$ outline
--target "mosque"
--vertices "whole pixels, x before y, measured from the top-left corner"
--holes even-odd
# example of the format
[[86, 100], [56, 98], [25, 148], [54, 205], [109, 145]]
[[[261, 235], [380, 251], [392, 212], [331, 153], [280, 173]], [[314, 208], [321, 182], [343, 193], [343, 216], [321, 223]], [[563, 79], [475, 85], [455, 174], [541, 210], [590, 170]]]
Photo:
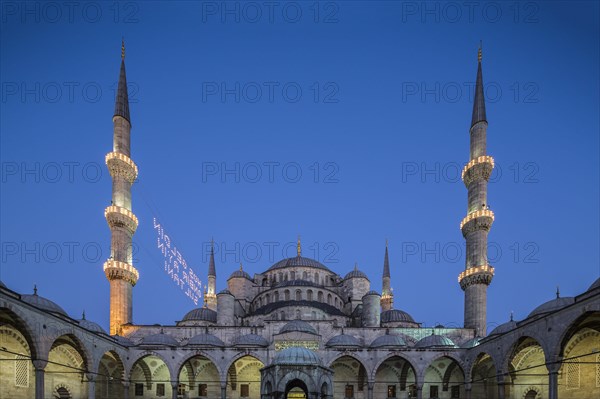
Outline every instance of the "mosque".
[[318, 261], [303, 256], [299, 241], [296, 256], [281, 260], [252, 276], [241, 268], [228, 277], [226, 290], [216, 292], [217, 267], [212, 251], [203, 306], [190, 311], [173, 325], [136, 325], [132, 318], [132, 293], [140, 275], [132, 262], [131, 242], [139, 222], [132, 210], [131, 188], [139, 171], [130, 154], [130, 117], [123, 47], [114, 117], [114, 144], [105, 161], [112, 177], [112, 203], [104, 212], [111, 231], [111, 255], [103, 267], [110, 284], [110, 331], [106, 331], [92, 320], [72, 318], [57, 304], [37, 293], [18, 293], [0, 283], [0, 398], [23, 399], [115, 399], [119, 398], [304, 399], [460, 398], [475, 399], [590, 399], [600, 397], [600, 278], [591, 284], [588, 290], [572, 297], [557, 297], [533, 309], [525, 319], [509, 321], [486, 333], [486, 292], [495, 272], [487, 257], [487, 237], [495, 217], [487, 202], [487, 184], [495, 162], [486, 149], [487, 122], [483, 86], [481, 50], [478, 55], [477, 75], [470, 133], [470, 157], [461, 174], [468, 192], [467, 212], [460, 225], [467, 247], [465, 270], [457, 277], [464, 294], [464, 328], [423, 328], [411, 315], [394, 307], [387, 243], [383, 257], [381, 293], [371, 290], [369, 276], [355, 267], [342, 277]]

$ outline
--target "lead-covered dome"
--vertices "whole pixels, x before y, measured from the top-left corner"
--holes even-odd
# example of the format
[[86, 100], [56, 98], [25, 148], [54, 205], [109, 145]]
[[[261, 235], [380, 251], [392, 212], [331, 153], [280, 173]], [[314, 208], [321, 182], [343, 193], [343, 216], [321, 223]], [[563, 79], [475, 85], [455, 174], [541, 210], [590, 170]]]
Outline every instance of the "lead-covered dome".
[[293, 320], [285, 325], [280, 329], [279, 333], [299, 332], [312, 334], [317, 336], [317, 331], [308, 323], [302, 320]]
[[208, 308], [197, 308], [190, 311], [183, 317], [182, 322], [205, 321], [216, 323], [217, 321], [217, 312]]
[[34, 288], [34, 294], [30, 295], [29, 294], [21, 295], [21, 300], [34, 306], [45, 311], [52, 313], [57, 314], [68, 317], [67, 313], [58, 305], [52, 301], [37, 294], [37, 288]]
[[528, 318], [531, 317], [545, 314], [553, 312], [565, 307], [574, 303], [574, 297], [558, 297], [539, 306], [534, 309], [528, 316]]
[[83, 319], [78, 320], [79, 325], [84, 328], [90, 331], [100, 333], [106, 334], [106, 331], [98, 324], [94, 322], [85, 319], [85, 318], [81, 318]]
[[319, 262], [313, 259], [300, 256], [288, 258], [279, 261], [270, 267], [267, 271], [270, 271], [283, 268], [294, 267], [307, 267], [316, 268], [328, 271], [330, 271], [326, 266]]
[[321, 365], [321, 361], [318, 355], [314, 352], [306, 348], [302, 347], [291, 347], [283, 350], [277, 353], [272, 363], [274, 365]]
[[465, 348], [468, 349], [473, 348], [479, 345], [480, 343], [480, 339], [478, 336], [467, 341], [460, 346], [461, 348]]
[[222, 347], [225, 345], [223, 341], [217, 337], [211, 334], [206, 333], [202, 333], [194, 336], [188, 340], [187, 345], [207, 346], [218, 347]]
[[407, 343], [402, 336], [390, 334], [391, 335], [384, 335], [377, 338], [371, 343], [370, 348], [383, 348], [402, 347], [406, 347]]
[[234, 278], [244, 278], [250, 280], [252, 280], [252, 277], [246, 272], [240, 268], [240, 269], [233, 272], [228, 279], [228, 280]]
[[269, 346], [268, 341], [263, 337], [259, 335], [255, 334], [247, 334], [241, 336], [237, 338], [233, 341], [234, 346], [254, 346], [265, 347]]
[[344, 280], [350, 279], [353, 278], [362, 278], [368, 280], [369, 280], [367, 275], [365, 273], [358, 269], [359, 268], [355, 265], [354, 269], [345, 275]]
[[327, 347], [362, 347], [362, 346], [359, 340], [353, 336], [341, 334], [331, 338], [326, 344]]
[[394, 322], [398, 322], [415, 323], [414, 319], [408, 313], [401, 310], [395, 309], [391, 309], [381, 313], [381, 322], [383, 323]]
[[509, 321], [499, 325], [491, 331], [488, 335], [488, 336], [497, 335], [503, 334], [516, 328], [517, 327], [517, 323], [513, 320], [512, 319]]
[[449, 348], [447, 347], [455, 348], [457, 347], [455, 343], [448, 337], [434, 334], [427, 336], [418, 341], [415, 345], [416, 348]]
[[589, 287], [587, 291], [591, 291], [596, 289], [599, 288], [600, 288], [600, 278], [597, 278], [594, 283]]

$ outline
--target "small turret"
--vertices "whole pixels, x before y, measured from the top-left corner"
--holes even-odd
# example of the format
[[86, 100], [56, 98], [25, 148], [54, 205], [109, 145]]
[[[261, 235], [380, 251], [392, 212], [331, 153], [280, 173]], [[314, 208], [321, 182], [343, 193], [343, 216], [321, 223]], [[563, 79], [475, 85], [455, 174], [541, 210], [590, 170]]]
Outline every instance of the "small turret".
[[362, 313], [362, 327], [380, 327], [380, 317], [381, 299], [380, 294], [375, 291], [369, 291], [363, 296], [362, 301], [363, 306]]
[[227, 290], [223, 290], [217, 294], [217, 324], [221, 326], [234, 326], [235, 324], [234, 310], [235, 306], [235, 298], [231, 292]]

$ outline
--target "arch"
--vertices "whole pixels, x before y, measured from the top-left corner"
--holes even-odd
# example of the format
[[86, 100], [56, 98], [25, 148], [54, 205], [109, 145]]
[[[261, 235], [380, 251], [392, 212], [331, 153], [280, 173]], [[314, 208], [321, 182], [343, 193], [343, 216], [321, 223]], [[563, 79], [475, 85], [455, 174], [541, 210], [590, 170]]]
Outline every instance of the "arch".
[[72, 398], [71, 391], [67, 385], [61, 383], [61, 384], [56, 385], [54, 388], [55, 397], [59, 399], [70, 399]]
[[73, 347], [83, 359], [82, 369], [86, 372], [95, 364], [91, 350], [84, 344], [82, 339], [77, 332], [75, 332], [70, 329], [63, 329], [51, 335], [52, 338], [47, 341], [51, 343], [46, 353], [48, 359], [52, 349], [59, 345], [67, 344]]
[[[191, 393], [198, 387], [198, 395], [190, 393], [189, 397], [196, 397], [203, 391], [203, 396], [216, 397], [220, 396], [221, 378], [221, 371], [215, 363], [213, 359], [202, 354], [195, 353], [180, 361], [176, 369], [178, 371], [177, 380], [180, 385], [180, 389], [186, 389], [188, 386]], [[187, 385], [182, 382], [187, 380]]]
[[523, 393], [522, 398], [527, 399], [534, 399], [539, 398], [541, 393], [539, 389], [540, 388], [538, 388], [534, 386], [531, 386], [527, 388], [526, 387]]
[[359, 392], [364, 391], [364, 387], [367, 383], [367, 370], [363, 361], [354, 356], [347, 354], [340, 354], [333, 359], [329, 364], [328, 367], [334, 370], [332, 383], [335, 391], [343, 392], [345, 385], [352, 384], [352, 385], [356, 384]]
[[142, 368], [147, 384], [150, 385], [152, 384], [152, 374], [148, 366], [145, 361], [146, 358], [151, 357], [155, 357], [163, 363], [166, 367], [168, 374], [168, 380], [174, 380], [175, 373], [170, 362], [167, 361], [159, 352], [155, 351], [145, 351], [138, 354], [130, 360], [131, 368], [130, 366], [128, 375], [131, 381], [133, 375], [134, 369], [138, 364]]
[[[373, 389], [373, 397], [387, 397], [388, 393], [388, 389], [395, 389], [396, 384], [401, 392], [409, 389], [409, 382], [411, 387], [420, 385], [420, 378], [417, 371], [418, 369], [411, 360], [397, 353], [393, 353], [379, 361], [372, 370], [370, 381], [374, 382]], [[391, 384], [395, 387], [390, 387]]]
[[12, 304], [2, 301], [4, 302], [0, 302], [0, 325], [7, 324], [11, 325], [26, 339], [32, 358], [36, 359], [40, 358], [40, 352], [36, 342], [33, 338], [35, 335], [25, 314], [21, 309], [15, 308]]
[[308, 398], [309, 394], [308, 388], [305, 382], [300, 379], [296, 379], [289, 381], [286, 386], [284, 393], [284, 398], [287, 399], [289, 394], [291, 390], [299, 389], [303, 391], [306, 398]]
[[295, 295], [295, 300], [297, 301], [301, 301], [302, 299], [302, 293], [300, 289], [297, 289]]
[[307, 292], [307, 300], [309, 301], [313, 301], [313, 291], [310, 289], [308, 289]]
[[[462, 363], [459, 358], [450, 353], [446, 353], [432, 359], [429, 364], [424, 373], [424, 390], [425, 388], [425, 384], [435, 385], [440, 384], [442, 393], [450, 390], [452, 381], [450, 380], [454, 379], [454, 384], [451, 389], [457, 389], [459, 392], [459, 396], [464, 396], [464, 385], [466, 377]], [[427, 378], [428, 371], [430, 375], [432, 371], [435, 371], [436, 379], [435, 381], [428, 377]]]
[[317, 297], [318, 302], [321, 302], [322, 304], [323, 300], [323, 292], [319, 290], [318, 293], [318, 299]]
[[477, 356], [473, 362], [469, 371], [469, 378], [471, 383], [472, 397], [488, 397], [491, 399], [496, 398], [498, 392], [497, 367], [493, 357], [489, 353], [481, 351]]
[[277, 302], [279, 301], [279, 291], [275, 291], [274, 294], [274, 301]]
[[123, 392], [123, 386], [122, 384], [125, 380], [125, 367], [120, 357], [117, 352], [113, 350], [109, 350], [102, 355], [98, 360], [96, 370], [97, 370], [96, 381], [96, 396], [100, 398], [104, 397], [109, 398], [118, 398], [122, 396]]
[[554, 354], [559, 357], [563, 356], [566, 345], [571, 339], [575, 335], [582, 329], [587, 328], [600, 332], [600, 311], [585, 311], [587, 312], [582, 312], [575, 317], [565, 330], [560, 335], [557, 344], [558, 346], [554, 348]]
[[306, 386], [307, 392], [316, 392], [316, 385], [313, 377], [304, 371], [300, 369], [297, 369], [290, 371], [284, 376], [280, 379], [276, 389], [279, 392], [285, 392], [284, 398], [288, 395], [286, 390], [291, 382], [295, 380], [301, 381]]
[[[230, 360], [225, 377], [227, 389], [233, 391], [227, 393], [227, 397], [237, 397], [242, 395], [244, 389], [246, 389], [249, 397], [260, 397], [261, 377], [260, 369], [264, 367], [265, 363], [257, 353], [250, 352], [248, 353], [239, 353]], [[240, 395], [231, 394], [239, 389]], [[250, 362], [246, 363], [247, 359]], [[253, 373], [254, 369], [257, 372]]]

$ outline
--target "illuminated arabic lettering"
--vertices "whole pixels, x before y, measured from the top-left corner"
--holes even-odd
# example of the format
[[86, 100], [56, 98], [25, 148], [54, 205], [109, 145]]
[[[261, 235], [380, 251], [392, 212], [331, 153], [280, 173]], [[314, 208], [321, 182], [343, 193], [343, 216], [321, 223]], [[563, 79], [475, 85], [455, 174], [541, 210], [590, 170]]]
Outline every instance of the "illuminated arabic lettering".
[[172, 239], [165, 231], [164, 227], [154, 217], [153, 222], [153, 226], [157, 233], [157, 247], [164, 259], [164, 271], [169, 277], [184, 293], [188, 297], [197, 305], [201, 297], [201, 289], [202, 283], [198, 277], [187, 263], [182, 254], [175, 245]]

